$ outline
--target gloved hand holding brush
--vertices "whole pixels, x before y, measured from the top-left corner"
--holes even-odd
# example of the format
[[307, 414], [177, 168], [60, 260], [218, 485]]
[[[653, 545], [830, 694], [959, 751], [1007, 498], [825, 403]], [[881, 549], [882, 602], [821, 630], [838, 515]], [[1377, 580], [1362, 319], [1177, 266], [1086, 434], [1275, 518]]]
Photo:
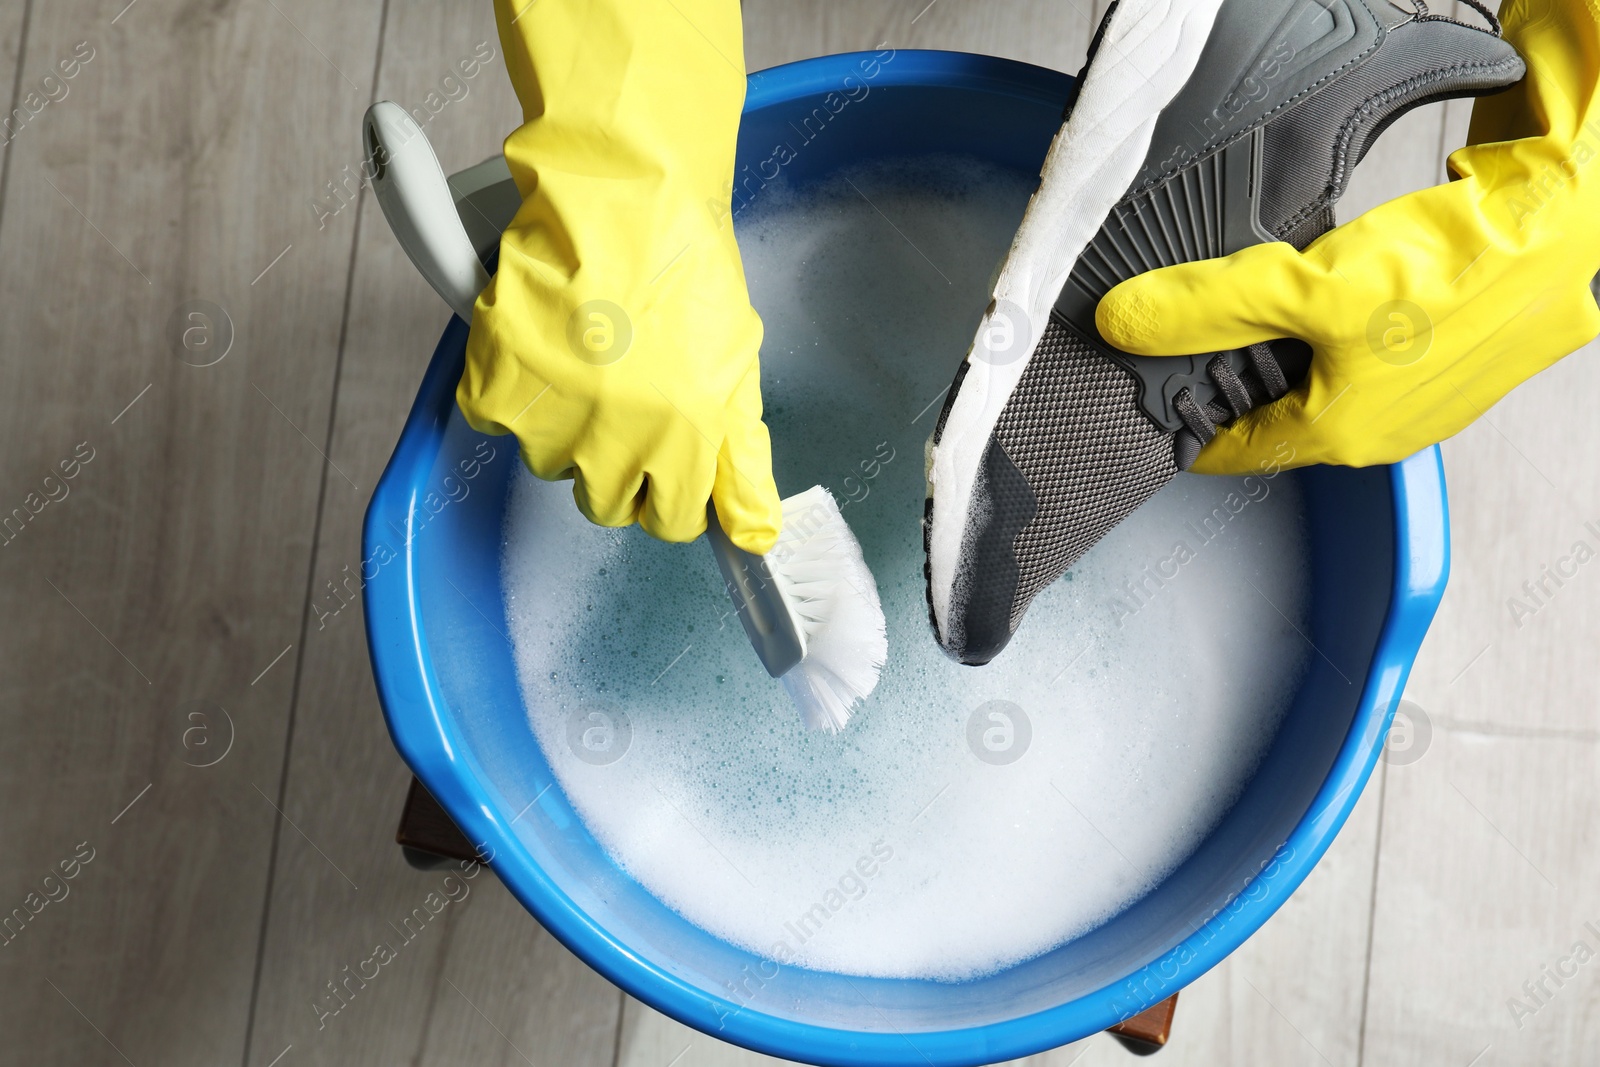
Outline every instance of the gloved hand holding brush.
[[666, 541], [691, 541], [706, 528], [708, 499], [733, 543], [757, 555], [772, 549], [782, 521], [761, 404], [758, 359], [763, 324], [750, 304], [728, 207], [737, 129], [745, 90], [740, 7], [726, 0], [681, 0], [666, 4], [495, 1], [499, 35], [525, 121], [505, 142], [504, 155], [525, 203], [502, 238], [497, 275], [478, 298], [457, 402], [470, 423], [481, 432], [517, 434], [526, 465], [542, 479], [573, 478], [576, 504], [594, 523], [620, 527], [635, 522]]
[[741, 9], [731, 0], [685, 0], [641, 6], [615, 0], [496, 0], [496, 21], [525, 121], [505, 142], [504, 157], [523, 203], [501, 236], [497, 275], [487, 280], [432, 148], [397, 104], [378, 101], [364, 120], [378, 201], [402, 246], [437, 292], [472, 325], [456, 402], [479, 432], [516, 434], [527, 466], [542, 479], [573, 478], [576, 504], [591, 521], [608, 526], [639, 524], [658, 539], [689, 542], [705, 532], [741, 624], [767, 672], [783, 684], [808, 728], [838, 731], [875, 688], [887, 657], [886, 623], [871, 571], [836, 502], [821, 485], [779, 501], [762, 410], [758, 356], [763, 328], [748, 296], [730, 211], [736, 139], [744, 96]]
[[1294, 448], [1293, 466], [1323, 462], [1362, 466], [1395, 461], [1462, 430], [1516, 385], [1600, 335], [1600, 312], [1591, 286], [1600, 267], [1600, 28], [1594, 7], [1578, 0], [1511, 0], [1503, 13], [1505, 35], [1527, 61], [1525, 81], [1475, 104], [1468, 146], [1449, 159], [1456, 181], [1394, 199], [1325, 234], [1302, 253], [1285, 243], [1259, 244], [1225, 258], [1169, 267], [1132, 278], [1111, 290], [1098, 306], [1097, 325], [1107, 339], [1127, 351], [1151, 355], [1218, 351], [1279, 337], [1300, 337], [1314, 348], [1309, 377], [1302, 387], [1224, 427], [1202, 451], [1194, 470], [1242, 474], [1275, 457], [1284, 443]]

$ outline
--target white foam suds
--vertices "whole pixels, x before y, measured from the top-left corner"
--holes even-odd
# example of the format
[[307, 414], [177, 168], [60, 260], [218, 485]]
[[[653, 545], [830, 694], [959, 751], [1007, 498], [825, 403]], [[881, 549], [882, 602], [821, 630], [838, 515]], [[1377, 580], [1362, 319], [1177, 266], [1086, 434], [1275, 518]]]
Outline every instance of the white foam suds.
[[806, 733], [780, 684], [767, 677], [733, 616], [709, 550], [587, 525], [572, 504], [569, 485], [519, 475], [509, 505], [503, 566], [510, 623], [529, 720], [566, 794], [601, 844], [636, 880], [692, 922], [749, 950], [803, 966], [860, 975], [965, 979], [1035, 955], [1093, 928], [1135, 901], [1179, 865], [1226, 812], [1264, 752], [1311, 653], [1301, 636], [1308, 604], [1302, 505], [1292, 477], [1229, 479], [1181, 476], [1036, 599], [1016, 639], [991, 666], [970, 669], [944, 658], [931, 636], [923, 590], [923, 444], [987, 301], [990, 272], [1006, 248], [1034, 182], [1024, 176], [945, 158], [857, 170], [799, 200], [771, 188], [737, 220], [752, 297], [766, 324], [762, 382], [780, 493], [822, 483], [838, 497], [876, 576], [889, 627], [889, 658], [880, 685], [842, 734]]

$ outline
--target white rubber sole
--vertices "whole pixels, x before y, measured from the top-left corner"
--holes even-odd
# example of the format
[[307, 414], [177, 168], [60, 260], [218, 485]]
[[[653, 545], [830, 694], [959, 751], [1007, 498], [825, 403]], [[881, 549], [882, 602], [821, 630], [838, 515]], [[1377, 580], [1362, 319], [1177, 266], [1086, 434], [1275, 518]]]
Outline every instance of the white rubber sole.
[[[1157, 119], [1193, 73], [1223, 0], [1120, 0], [1068, 120], [1054, 138], [1041, 171], [1040, 187], [1031, 198], [995, 285], [990, 312], [984, 316], [968, 354], [966, 375], [946, 418], [938, 445], [930, 451], [927, 474], [932, 505], [929, 541], [930, 597], [939, 636], [947, 646], [963, 636], [950, 633], [950, 612], [962, 546], [983, 454], [1001, 413], [1020, 380], [1044, 332], [1052, 308], [1080, 254], [1135, 179], [1147, 155]], [[998, 345], [1024, 356], [1010, 360], [995, 351]]]

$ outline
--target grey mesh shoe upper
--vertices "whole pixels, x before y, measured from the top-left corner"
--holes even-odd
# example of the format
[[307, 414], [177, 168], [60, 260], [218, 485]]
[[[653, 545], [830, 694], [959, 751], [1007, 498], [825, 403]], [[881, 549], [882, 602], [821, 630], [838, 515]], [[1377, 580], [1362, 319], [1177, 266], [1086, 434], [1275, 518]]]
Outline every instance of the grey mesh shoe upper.
[[[1256, 243], [1280, 239], [1302, 248], [1334, 225], [1333, 207], [1371, 143], [1401, 114], [1423, 103], [1502, 90], [1523, 76], [1523, 64], [1485, 9], [1486, 29], [1429, 14], [1421, 2], [1400, 7], [1384, 0], [1224, 0], [1193, 73], [1159, 116], [1139, 174], [1076, 261], [1044, 333], [991, 431], [963, 533], [960, 569], [943, 628], [933, 619], [945, 651], [966, 663], [985, 663], [1008, 643], [1033, 597], [1196, 456], [1217, 427], [1293, 388], [1310, 364], [1308, 346], [1290, 339], [1230, 352], [1181, 357], [1140, 357], [1117, 351], [1099, 336], [1093, 317], [1100, 298], [1119, 281], [1161, 266], [1224, 255]], [[935, 449], [965, 373], [957, 375], [934, 435]]]

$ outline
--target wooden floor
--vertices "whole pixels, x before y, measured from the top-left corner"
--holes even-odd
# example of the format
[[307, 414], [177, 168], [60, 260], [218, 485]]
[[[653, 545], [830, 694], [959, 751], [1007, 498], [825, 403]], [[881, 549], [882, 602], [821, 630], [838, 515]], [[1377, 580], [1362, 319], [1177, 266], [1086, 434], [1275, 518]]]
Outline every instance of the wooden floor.
[[[383, 729], [368, 668], [357, 594], [360, 519], [445, 317], [354, 180], [360, 114], [377, 97], [437, 106], [427, 131], [450, 170], [491, 154], [517, 118], [487, 0], [11, 1], [0, 5], [0, 94], [27, 113], [0, 170], [0, 495], [0, 514], [37, 495], [55, 497], [0, 550], [0, 706], [8, 742], [0, 753], [0, 912], [49, 901], [0, 951], [0, 1064], [165, 1065], [537, 1064], [541, 1067], [729, 1067], [762, 1059], [682, 1028], [623, 996], [546, 935], [490, 876], [482, 877], [335, 1016], [312, 1005], [442, 879], [406, 868], [391, 838], [408, 777]], [[1408, 692], [1432, 728], [1422, 759], [1383, 766], [1324, 863], [1258, 937], [1184, 993], [1163, 1065], [1600, 1064], [1600, 961], [1551, 979], [1578, 941], [1600, 950], [1600, 724], [1595, 647], [1600, 635], [1600, 569], [1584, 569], [1519, 626], [1506, 602], [1600, 523], [1600, 369], [1589, 352], [1564, 362], [1445, 446], [1455, 535], [1451, 585]], [[747, 0], [749, 66], [880, 44], [976, 50], [1076, 70], [1096, 14], [1084, 0]], [[1443, 177], [1443, 152], [1463, 140], [1467, 107], [1452, 104], [1405, 119], [1370, 158], [1344, 215]], [[1121, 1048], [1103, 1036], [1024, 1061], [1058, 1067], [1126, 1062]], [[468, 79], [456, 67], [487, 46], [495, 57]], [[46, 482], [48, 472], [76, 457], [75, 478]]]

